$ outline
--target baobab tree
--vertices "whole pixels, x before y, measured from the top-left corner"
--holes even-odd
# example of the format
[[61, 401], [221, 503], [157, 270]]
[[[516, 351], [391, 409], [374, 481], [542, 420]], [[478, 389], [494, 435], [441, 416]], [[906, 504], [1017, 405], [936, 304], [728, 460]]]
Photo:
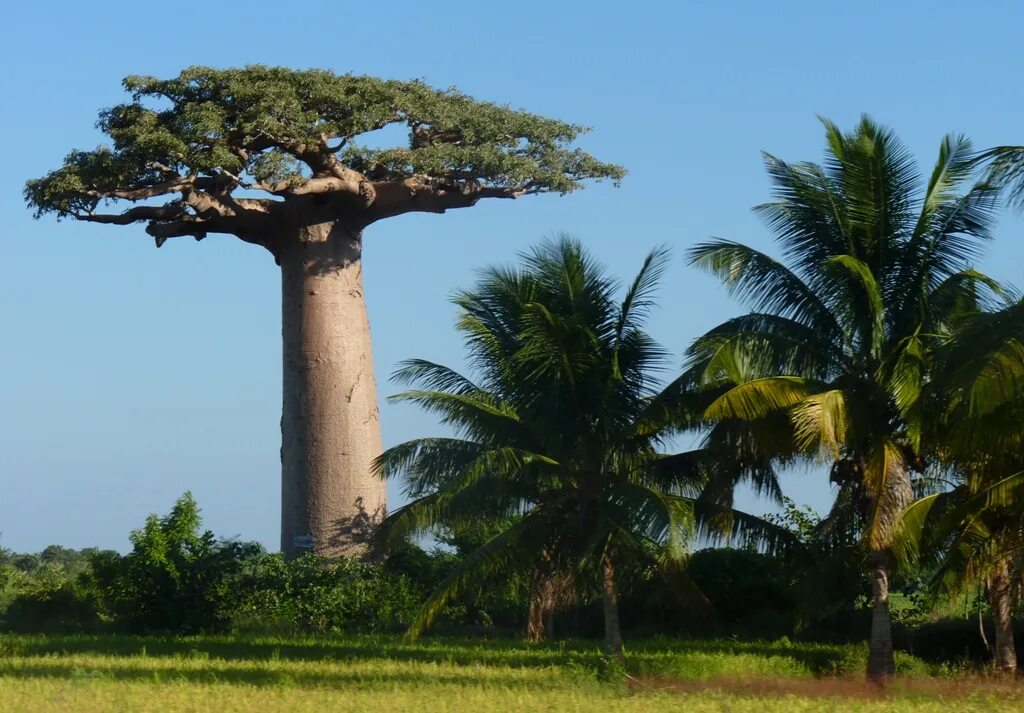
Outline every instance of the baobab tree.
[[[173, 80], [131, 75], [122, 82], [132, 101], [100, 112], [98, 124], [112, 145], [68, 154], [61, 167], [26, 185], [25, 198], [36, 214], [114, 225], [145, 223], [158, 248], [171, 238], [227, 234], [267, 249], [281, 267], [283, 336], [282, 497], [281, 549], [288, 555], [311, 543], [316, 553], [331, 556], [358, 552], [386, 508], [384, 484], [371, 473], [371, 461], [382, 452], [361, 263], [362, 232], [376, 221], [412, 212], [439, 213], [475, 205], [479, 200], [576, 191], [588, 179], [620, 180], [625, 171], [573, 147], [585, 128], [472, 98], [453, 89], [438, 90], [418, 81], [403, 82], [309, 70], [249, 66], [239, 69], [188, 68]], [[408, 132], [405, 145], [380, 149], [367, 134], [396, 125]]]

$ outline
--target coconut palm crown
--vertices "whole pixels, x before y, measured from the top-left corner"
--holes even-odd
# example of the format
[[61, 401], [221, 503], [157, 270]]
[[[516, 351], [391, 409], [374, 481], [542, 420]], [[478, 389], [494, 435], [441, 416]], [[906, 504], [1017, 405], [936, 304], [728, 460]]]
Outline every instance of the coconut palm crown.
[[[410, 503], [386, 518], [379, 539], [393, 541], [440, 524], [457, 525], [489, 516], [521, 515], [515, 523], [472, 553], [435, 591], [412, 628], [413, 634], [423, 629], [450, 598], [471, 582], [518, 573], [567, 572], [603, 592], [607, 653], [613, 657], [621, 652], [616, 596], [617, 567], [654, 552], [667, 571], [680, 572], [690, 538], [696, 531], [694, 503], [717, 460], [701, 449], [672, 457], [659, 453], [674, 429], [683, 397], [659, 389], [658, 378], [668, 356], [642, 328], [668, 257], [665, 250], [652, 251], [620, 301], [615, 298], [618, 286], [575, 241], [565, 238], [545, 243], [524, 255], [522, 268], [489, 268], [475, 289], [458, 293], [455, 300], [462, 313], [457, 328], [465, 337], [475, 381], [435, 362], [408, 360], [396, 376], [421, 387], [392, 398], [421, 406], [455, 429], [455, 438], [420, 438], [388, 449], [377, 462], [383, 477], [404, 475]], [[769, 537], [772, 529], [738, 513], [729, 519], [733, 533]]]
[[975, 311], [990, 281], [970, 267], [988, 239], [998, 192], [987, 184], [969, 185], [973, 166], [971, 145], [964, 137], [946, 136], [940, 146], [938, 159], [924, 187], [910, 155], [891, 131], [865, 117], [847, 134], [825, 120], [826, 156], [824, 164], [788, 163], [766, 153], [764, 159], [776, 199], [754, 209], [770, 227], [782, 255], [782, 261], [740, 243], [717, 239], [698, 245], [689, 253], [692, 263], [720, 278], [730, 292], [748, 303], [751, 312], [721, 324], [697, 339], [689, 352], [690, 370], [709, 388], [725, 383], [731, 386], [708, 406], [704, 416], [713, 421], [756, 421], [774, 413], [786, 412], [792, 426], [791, 441], [777, 444], [781, 453], [823, 457], [831, 463], [831, 481], [839, 486], [838, 504], [860, 503], [864, 542], [869, 553], [874, 611], [868, 675], [881, 678], [894, 672], [888, 603], [889, 549], [901, 512], [912, 499], [911, 473], [922, 469], [925, 398], [934, 345], [965, 312]]
[[936, 354], [936, 365], [930, 387], [937, 405], [934, 414], [940, 464], [954, 479], [956, 487], [918, 499], [903, 515], [903, 528], [894, 544], [894, 552], [902, 562], [927, 566], [931, 570], [930, 592], [933, 596], [958, 593], [976, 584], [986, 588], [995, 625], [994, 664], [1006, 673], [1017, 670], [1012, 615], [1021, 593], [1021, 574], [1024, 569], [1024, 458], [1021, 454], [1023, 436], [1020, 425], [1024, 412], [1024, 300], [1011, 292], [1000, 307], [968, 316]]

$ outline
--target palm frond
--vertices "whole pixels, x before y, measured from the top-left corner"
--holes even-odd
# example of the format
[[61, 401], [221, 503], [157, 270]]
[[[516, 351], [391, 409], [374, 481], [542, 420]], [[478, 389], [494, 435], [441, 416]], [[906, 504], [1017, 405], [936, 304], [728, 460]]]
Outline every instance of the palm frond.
[[527, 572], [542, 551], [549, 531], [547, 521], [535, 511], [526, 515], [517, 523], [501, 532], [470, 554], [445, 577], [423, 604], [409, 628], [407, 635], [410, 639], [416, 639], [426, 629], [449, 602], [471, 584], [500, 573], [506, 577], [511, 572]]
[[974, 171], [975, 157], [971, 143], [964, 135], [947, 135], [941, 141], [937, 160], [928, 181], [922, 203], [920, 214], [913, 234], [915, 238], [922, 239], [931, 233], [936, 213], [945, 206], [959, 198], [958, 192], [963, 183], [969, 179]]
[[751, 313], [729, 319], [698, 338], [688, 350], [689, 367], [702, 362], [705, 380], [723, 378], [739, 382], [762, 376], [783, 374], [821, 379], [827, 379], [848, 365], [841, 346], [827, 334], [789, 318], [763, 313]]
[[878, 124], [865, 115], [853, 131], [841, 136], [842, 154], [831, 153], [826, 160], [826, 169], [842, 187], [847, 233], [851, 249], [833, 254], [848, 254], [866, 264], [874, 275], [886, 274], [899, 257], [897, 246], [907, 238], [908, 225], [912, 225], [915, 193], [919, 178], [912, 155], [891, 130]]
[[846, 204], [842, 183], [815, 164], [806, 162], [791, 164], [767, 153], [763, 153], [765, 168], [772, 183], [775, 201], [756, 206], [754, 210], [766, 223], [783, 249], [785, 255], [802, 274], [812, 274], [820, 262], [831, 255], [851, 252], [854, 248], [849, 231]]
[[872, 359], [878, 359], [885, 339], [885, 310], [882, 289], [868, 264], [851, 255], [835, 255], [822, 262], [823, 266], [847, 277], [836, 281], [845, 287], [848, 294], [847, 304], [850, 305], [848, 321], [857, 325], [857, 339]]
[[786, 317], [830, 335], [839, 333], [838, 323], [819, 295], [798, 276], [781, 263], [758, 251], [736, 242], [718, 239], [696, 245], [689, 252], [689, 263], [718, 277], [732, 294], [751, 305], [755, 311]]
[[639, 329], [650, 310], [654, 305], [657, 287], [669, 265], [671, 250], [666, 246], [661, 246], [651, 251], [645, 258], [640, 270], [627, 290], [618, 310], [618, 316], [615, 330], [617, 343], [621, 343], [623, 335], [628, 329]]
[[524, 446], [532, 442], [532, 436], [513, 408], [506, 403], [496, 400], [488, 392], [456, 393], [433, 390], [410, 390], [390, 396], [388, 401], [414, 403], [430, 413], [438, 414], [442, 423], [453, 425], [462, 433], [479, 440], [486, 438], [501, 437], [507, 434], [517, 437]]
[[1024, 513], [1024, 472], [1018, 472], [1004, 478], [982, 490], [968, 499], [964, 505], [965, 514], [977, 517], [996, 508], [1007, 508]]
[[933, 494], [916, 500], [903, 512], [898, 529], [894, 536], [890, 548], [899, 567], [912, 572], [928, 554], [939, 555], [939, 547], [935, 546], [934, 541], [948, 539], [949, 532], [939, 533], [941, 521], [947, 518], [950, 498], [961, 498], [961, 492]]
[[779, 555], [800, 546], [799, 538], [787, 528], [763, 518], [730, 508], [724, 508], [711, 502], [698, 500], [695, 510], [699, 525], [698, 536], [706, 539], [713, 544], [723, 544], [756, 549], [772, 555]]
[[988, 150], [979, 155], [977, 162], [989, 164], [987, 179], [1005, 191], [1011, 204], [1018, 209], [1024, 206], [1024, 146], [999, 146]]
[[924, 415], [922, 409], [922, 402], [929, 364], [927, 362], [927, 348], [922, 338], [916, 332], [902, 340], [890, 350], [889, 361], [882, 365], [876, 378], [886, 386], [896, 408], [902, 418], [907, 433], [908, 441], [915, 451], [920, 450], [924, 424]]
[[896, 444], [887, 440], [875, 446], [864, 466], [864, 486], [870, 498], [871, 505], [866, 526], [865, 539], [872, 550], [878, 551], [888, 549], [899, 530], [901, 517], [905, 508], [910, 504], [913, 498], [912, 489], [903, 452]]
[[696, 529], [692, 499], [668, 495], [656, 489], [635, 482], [618, 484], [609, 491], [610, 516], [622, 531], [638, 535], [659, 546], [666, 562], [683, 563], [688, 553], [688, 544]]
[[965, 268], [980, 257], [986, 243], [991, 237], [991, 230], [997, 217], [998, 193], [996, 188], [988, 184], [977, 184], [964, 194], [935, 209], [931, 229], [927, 236], [927, 241], [922, 243], [921, 264], [924, 274], [931, 277], [934, 283]]
[[951, 274], [935, 286], [927, 297], [926, 305], [922, 306], [919, 299], [916, 308], [916, 321], [922, 325], [922, 330], [931, 333], [949, 333], [958, 329], [967, 320], [981, 313], [994, 311], [1002, 307], [1009, 293], [1007, 287], [976, 269], [970, 268]]
[[737, 385], [722, 395], [709, 405], [704, 414], [706, 418], [711, 420], [738, 419], [750, 421], [767, 417], [774, 412], [789, 409], [821, 389], [820, 382], [799, 377], [783, 376], [756, 379]]
[[846, 443], [850, 425], [846, 407], [846, 394], [840, 389], [830, 389], [809, 395], [792, 407], [790, 414], [794, 424], [797, 446], [802, 450], [819, 452], [823, 457], [830, 457], [833, 461], [839, 458]]
[[1012, 409], [1024, 402], [1024, 319], [1024, 301], [1012, 302], [1002, 309], [991, 313], [978, 313], [960, 322], [954, 338], [947, 343], [939, 353], [940, 366], [938, 376], [952, 395], [950, 408], [958, 422], [958, 427], [976, 430], [983, 420], [1003, 410]]
[[388, 479], [410, 474], [431, 473], [431, 486], [459, 472], [480, 455], [487, 448], [482, 444], [464, 439], [446, 438], [423, 438], [403, 442], [385, 450], [373, 463], [374, 473], [383, 478]]
[[427, 360], [419, 359], [409, 359], [400, 363], [399, 367], [392, 375], [392, 380], [405, 384], [416, 384], [427, 390], [448, 392], [460, 395], [483, 393], [484, 390], [469, 379], [450, 368]]

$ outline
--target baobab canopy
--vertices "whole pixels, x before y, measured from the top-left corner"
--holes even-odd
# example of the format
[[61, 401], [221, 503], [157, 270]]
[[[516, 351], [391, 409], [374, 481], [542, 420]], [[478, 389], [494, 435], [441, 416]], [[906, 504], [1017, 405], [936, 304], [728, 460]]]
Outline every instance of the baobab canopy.
[[[540, 192], [571, 193], [586, 179], [621, 179], [623, 168], [600, 161], [571, 145], [586, 128], [472, 98], [453, 89], [437, 90], [419, 81], [395, 81], [321, 71], [252, 66], [239, 69], [188, 68], [172, 80], [133, 75], [122, 81], [133, 100], [101, 112], [98, 124], [113, 145], [68, 154], [62, 167], [26, 185], [25, 195], [37, 216], [50, 213], [86, 221], [124, 225], [143, 221], [159, 247], [171, 237], [228, 233], [268, 248], [277, 257], [283, 233], [271, 229], [268, 219], [293, 202], [311, 202], [349, 217], [354, 231], [382, 218], [414, 211], [437, 212], [474, 205], [480, 198], [512, 198]], [[383, 149], [366, 140], [366, 134], [394, 125], [408, 129], [404, 144]], [[130, 207], [112, 205], [121, 201], [141, 204]]]

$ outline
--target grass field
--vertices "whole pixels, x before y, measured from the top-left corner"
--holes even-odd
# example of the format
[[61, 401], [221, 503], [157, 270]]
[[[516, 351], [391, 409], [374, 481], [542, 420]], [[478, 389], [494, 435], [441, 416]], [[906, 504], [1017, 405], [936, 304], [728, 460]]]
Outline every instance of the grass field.
[[760, 713], [811, 711], [987, 711], [1024, 710], [1024, 694], [1013, 684], [932, 669], [909, 657], [900, 657], [901, 676], [887, 691], [880, 691], [862, 682], [865, 651], [860, 647], [718, 641], [688, 642], [653, 640], [631, 643], [627, 657], [628, 680], [602, 681], [600, 658], [595, 642], [564, 642], [538, 647], [507, 640], [429, 639], [412, 645], [393, 637], [283, 638], [189, 637], [164, 638], [0, 636], [0, 711], [461, 711], [677, 711], [756, 711]]

